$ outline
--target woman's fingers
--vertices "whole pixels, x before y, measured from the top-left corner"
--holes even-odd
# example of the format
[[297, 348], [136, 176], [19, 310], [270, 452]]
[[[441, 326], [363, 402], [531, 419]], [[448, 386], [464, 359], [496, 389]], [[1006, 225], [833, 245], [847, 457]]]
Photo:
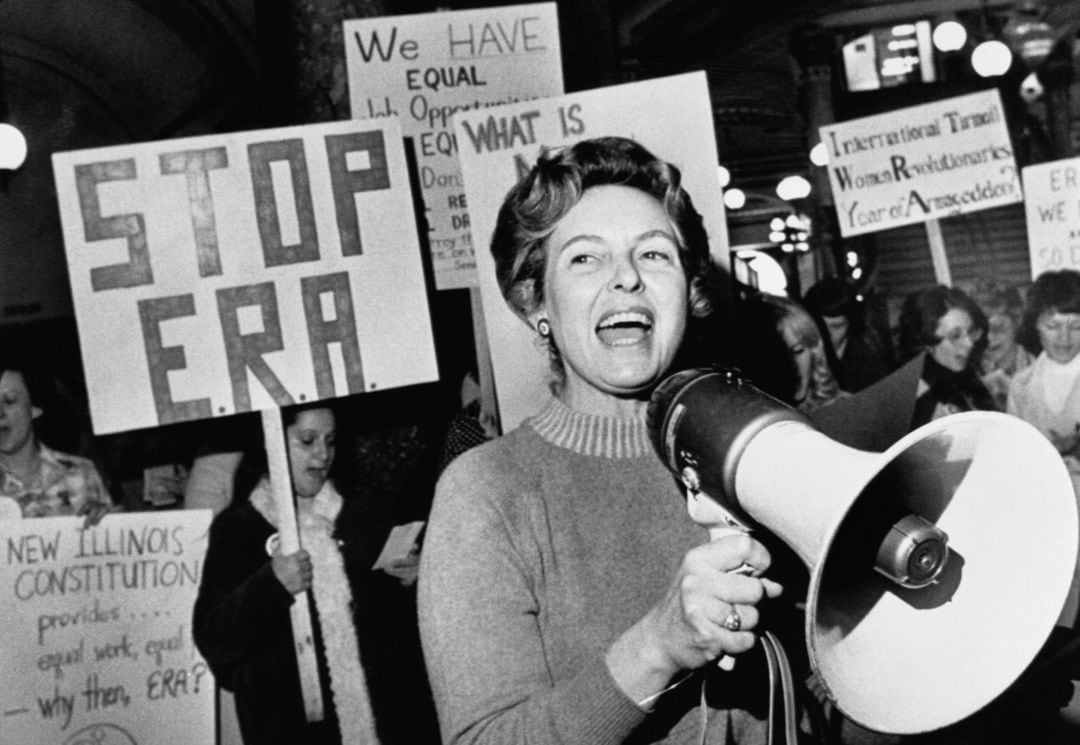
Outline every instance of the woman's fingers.
[[96, 525], [111, 511], [111, 505], [103, 502], [86, 502], [79, 510], [76, 514], [80, 516], [86, 516], [82, 528], [87, 529]]
[[655, 619], [660, 622], [656, 637], [677, 667], [690, 668], [697, 667], [724, 654], [738, 654], [754, 647], [760, 616], [757, 606], [764, 598], [778, 596], [783, 588], [777, 583], [759, 576], [769, 568], [770, 557], [766, 548], [747, 534], [735, 534], [720, 538], [691, 550], [685, 556], [677, 578], [664, 602], [657, 607]]
[[293, 595], [306, 590], [310, 587], [313, 577], [313, 571], [310, 556], [305, 550], [301, 549], [295, 553], [287, 555], [275, 554], [272, 560], [273, 571], [283, 586]]
[[687, 554], [686, 561], [695, 563], [699, 562], [717, 571], [728, 573], [738, 571], [756, 577], [761, 576], [771, 565], [771, 556], [763, 545], [746, 533], [735, 533], [723, 536], [695, 548]]
[[691, 642], [703, 655], [702, 662], [714, 660], [724, 654], [740, 654], [754, 647], [757, 635], [755, 631], [760, 620], [760, 614], [755, 606], [728, 602], [717, 599], [689, 611], [685, 619], [691, 630]]

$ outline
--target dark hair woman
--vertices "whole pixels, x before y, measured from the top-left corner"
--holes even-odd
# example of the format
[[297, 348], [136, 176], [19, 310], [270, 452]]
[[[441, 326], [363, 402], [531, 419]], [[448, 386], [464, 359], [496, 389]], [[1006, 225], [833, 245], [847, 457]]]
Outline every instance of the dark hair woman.
[[1029, 295], [1027, 307], [1018, 336], [1028, 349], [1037, 356], [1034, 364], [1017, 373], [1010, 383], [1006, 410], [1034, 425], [1050, 439], [1064, 456], [1073, 472], [1080, 474], [1080, 272], [1071, 269], [1042, 273], [1036, 280]]
[[956, 288], [938, 285], [909, 294], [902, 305], [900, 317], [900, 345], [906, 359], [925, 354], [921, 375], [915, 395], [915, 406], [910, 428], [914, 429], [927, 422], [948, 414], [972, 410], [992, 410], [996, 409], [992, 396], [978, 376], [979, 362], [986, 343], [987, 320], [981, 309], [967, 294]]
[[110, 496], [93, 462], [87, 458], [54, 450], [39, 438], [40, 420], [54, 407], [58, 408], [58, 396], [50, 396], [45, 374], [26, 362], [10, 357], [0, 360], [0, 517], [42, 517], [85, 514], [87, 526], [98, 523], [113, 507]]
[[[308, 743], [316, 745], [374, 741], [375, 730], [354, 620], [352, 584], [347, 572], [356, 562], [349, 560], [361, 547], [341, 537], [344, 502], [330, 474], [335, 461], [337, 424], [334, 411], [323, 402], [283, 410], [290, 477], [303, 549], [285, 555], [277, 540], [280, 518], [265, 472], [251, 488], [242, 487], [246, 467], [239, 470], [234, 504], [214, 518], [193, 620], [194, 641], [223, 687], [234, 692], [238, 719], [245, 745]], [[304, 709], [290, 611], [295, 596], [310, 591], [314, 602], [313, 633], [325, 719], [308, 723]]]

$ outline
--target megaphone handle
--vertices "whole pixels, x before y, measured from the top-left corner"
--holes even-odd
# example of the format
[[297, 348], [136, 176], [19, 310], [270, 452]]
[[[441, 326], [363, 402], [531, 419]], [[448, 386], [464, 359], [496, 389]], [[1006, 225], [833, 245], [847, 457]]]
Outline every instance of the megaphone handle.
[[[727, 525], [720, 526], [715, 525], [709, 527], [710, 540], [714, 541], [720, 538], [732, 535], [744, 534], [749, 531]], [[726, 671], [730, 671], [734, 668], [735, 662], [735, 658], [730, 655], [723, 655], [717, 663], [720, 668]], [[754, 570], [748, 563], [730, 571], [734, 573], [746, 575], [750, 574]]]

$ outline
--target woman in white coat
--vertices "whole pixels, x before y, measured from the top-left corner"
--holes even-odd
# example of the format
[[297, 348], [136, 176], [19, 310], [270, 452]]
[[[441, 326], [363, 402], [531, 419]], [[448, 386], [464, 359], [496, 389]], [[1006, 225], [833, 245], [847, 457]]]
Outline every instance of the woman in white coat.
[[1073, 473], [1080, 473], [1080, 272], [1073, 270], [1044, 272], [1036, 280], [1030, 294], [1019, 337], [1028, 349], [1038, 355], [1034, 363], [1014, 376], [1010, 384], [1007, 402], [1007, 411], [1033, 424], [1049, 438], [1065, 458]]

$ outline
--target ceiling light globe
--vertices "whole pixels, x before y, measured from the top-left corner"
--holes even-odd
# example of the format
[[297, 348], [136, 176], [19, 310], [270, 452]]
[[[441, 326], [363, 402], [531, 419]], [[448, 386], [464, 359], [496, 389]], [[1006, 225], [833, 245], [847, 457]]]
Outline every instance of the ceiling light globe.
[[1007, 45], [1000, 41], [992, 40], [981, 43], [972, 54], [971, 63], [976, 73], [983, 77], [991, 77], [1003, 75], [1012, 64], [1012, 54]]
[[933, 43], [938, 50], [942, 52], [950, 52], [962, 49], [967, 40], [967, 32], [964, 26], [958, 22], [950, 20], [937, 25], [934, 30], [932, 36]]
[[27, 155], [27, 143], [25, 137], [17, 127], [7, 123], [0, 123], [0, 169], [17, 170], [24, 162]]

